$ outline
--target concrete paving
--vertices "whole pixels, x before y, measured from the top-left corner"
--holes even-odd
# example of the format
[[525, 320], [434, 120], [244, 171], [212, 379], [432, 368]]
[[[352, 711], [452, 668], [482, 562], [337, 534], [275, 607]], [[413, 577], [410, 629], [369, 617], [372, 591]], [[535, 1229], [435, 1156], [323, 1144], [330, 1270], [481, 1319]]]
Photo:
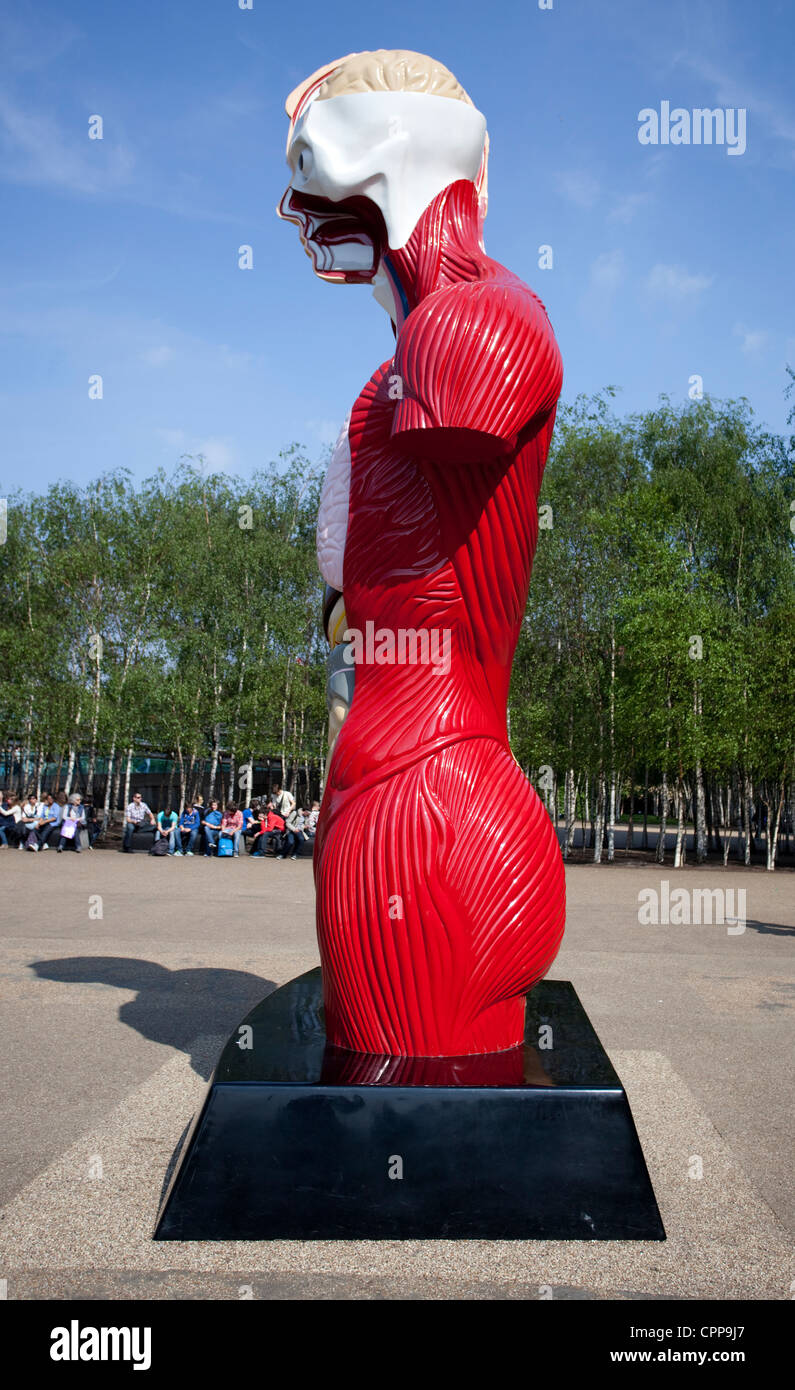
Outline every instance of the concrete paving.
[[[551, 975], [572, 980], [627, 1089], [669, 1238], [664, 1244], [529, 1242], [356, 1242], [152, 1243], [151, 1229], [168, 1160], [200, 1097], [221, 1044], [248, 1009], [270, 989], [317, 963], [309, 862], [162, 860], [104, 852], [56, 857], [5, 851], [0, 856], [3, 895], [0, 1125], [4, 1136], [1, 1183], [0, 1270], [12, 1298], [537, 1298], [549, 1288], [555, 1298], [728, 1297], [789, 1299], [795, 1214], [792, 1193], [791, 995], [795, 907], [795, 875], [754, 869], [662, 870], [634, 863], [570, 868], [568, 925], [564, 945]], [[664, 879], [673, 887], [746, 889], [746, 928], [729, 932], [726, 925], [641, 925], [637, 894]]]

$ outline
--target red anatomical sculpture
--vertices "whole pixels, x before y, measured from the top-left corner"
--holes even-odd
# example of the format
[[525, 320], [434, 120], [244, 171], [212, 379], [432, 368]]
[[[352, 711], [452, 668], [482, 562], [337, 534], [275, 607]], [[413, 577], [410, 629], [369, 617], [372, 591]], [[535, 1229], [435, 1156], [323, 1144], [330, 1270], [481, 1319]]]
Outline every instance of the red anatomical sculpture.
[[353, 55], [315, 74], [289, 98], [291, 183], [281, 205], [282, 215], [297, 222], [318, 274], [329, 280], [373, 283], [396, 328], [395, 350], [359, 394], [334, 454], [321, 508], [318, 556], [329, 587], [328, 628], [334, 647], [330, 685], [334, 739], [315, 847], [317, 914], [328, 1041], [338, 1047], [392, 1056], [443, 1057], [507, 1050], [522, 1042], [525, 994], [554, 961], [564, 929], [564, 869], [552, 823], [510, 751], [506, 730], [506, 707], [512, 661], [523, 617], [538, 529], [537, 500], [561, 385], [560, 355], [543, 305], [524, 283], [485, 254], [482, 241], [487, 145], [483, 118], [446, 68], [419, 54], [381, 52]]

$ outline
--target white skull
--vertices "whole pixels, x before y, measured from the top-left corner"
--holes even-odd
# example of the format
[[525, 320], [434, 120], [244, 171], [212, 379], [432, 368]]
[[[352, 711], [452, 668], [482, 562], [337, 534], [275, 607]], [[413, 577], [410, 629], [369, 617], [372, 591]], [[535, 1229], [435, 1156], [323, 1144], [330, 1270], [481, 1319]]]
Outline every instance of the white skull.
[[416, 91], [383, 91], [345, 94], [318, 101], [312, 98], [299, 112], [289, 139], [288, 158], [292, 176], [279, 208], [280, 216], [298, 224], [316, 273], [327, 281], [374, 282], [383, 252], [404, 246], [429, 203], [448, 185], [462, 178], [476, 183], [482, 162], [486, 132], [485, 118], [476, 108], [463, 101]]

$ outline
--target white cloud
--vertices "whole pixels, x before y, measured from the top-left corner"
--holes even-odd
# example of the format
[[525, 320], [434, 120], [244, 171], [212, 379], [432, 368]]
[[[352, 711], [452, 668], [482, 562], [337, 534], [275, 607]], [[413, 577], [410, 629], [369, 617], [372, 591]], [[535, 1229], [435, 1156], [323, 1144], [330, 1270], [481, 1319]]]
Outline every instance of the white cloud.
[[742, 338], [741, 347], [742, 352], [749, 355], [755, 355], [762, 351], [768, 340], [768, 333], [764, 330], [749, 330], [744, 325], [737, 323], [734, 328], [734, 334]]
[[580, 301], [580, 311], [589, 322], [602, 328], [610, 318], [614, 298], [625, 278], [625, 259], [623, 250], [618, 249], [601, 253], [590, 265], [586, 289]]
[[211, 437], [197, 443], [196, 447], [190, 451], [196, 456], [201, 455], [204, 459], [204, 466], [210, 472], [230, 472], [234, 470], [235, 464], [234, 454], [229, 442], [221, 438]]
[[576, 206], [587, 209], [593, 207], [600, 195], [600, 185], [593, 175], [584, 171], [573, 171], [556, 175], [556, 181], [559, 192]]
[[635, 216], [637, 212], [651, 200], [651, 195], [647, 193], [634, 193], [622, 196], [616, 202], [609, 214], [609, 220], [628, 224]]
[[677, 60], [715, 88], [718, 101], [728, 107], [745, 107], [754, 119], [759, 116], [775, 137], [791, 145], [795, 144], [795, 114], [783, 94], [763, 95], [759, 90], [751, 88], [748, 83], [710, 61], [699, 54], [679, 54]]
[[310, 419], [305, 422], [305, 429], [312, 438], [322, 445], [329, 445], [333, 446], [336, 442], [340, 432], [342, 420], [320, 419]]
[[167, 363], [173, 359], [175, 355], [173, 349], [165, 345], [161, 345], [147, 350], [142, 354], [142, 359], [146, 364], [154, 367], [158, 367]]
[[197, 203], [197, 177], [183, 173], [165, 180], [156, 166], [141, 167], [131, 146], [120, 139], [114, 140], [107, 126], [102, 141], [89, 139], [87, 109], [83, 136], [76, 142], [72, 129], [64, 128], [52, 115], [18, 104], [0, 90], [0, 175], [9, 182], [59, 189], [71, 193], [131, 202], [140, 206], [157, 208], [177, 216], [223, 223], [236, 222], [233, 210], [202, 206]]
[[82, 193], [93, 194], [116, 192], [130, 183], [134, 164], [134, 154], [127, 146], [109, 139], [89, 140], [87, 116], [82, 140], [79, 144], [64, 133], [56, 121], [44, 113], [23, 110], [4, 94], [0, 94], [0, 146], [6, 153], [2, 174], [10, 181], [63, 188]]
[[592, 264], [590, 272], [590, 285], [591, 289], [600, 293], [613, 294], [623, 279], [624, 275], [624, 253], [620, 250], [602, 253]]
[[159, 428], [156, 432], [158, 436], [169, 448], [181, 451], [185, 449], [186, 437], [184, 430], [179, 429]]
[[657, 263], [652, 269], [646, 281], [648, 290], [656, 297], [672, 302], [682, 302], [689, 299], [693, 299], [711, 286], [714, 278], [697, 273], [693, 274], [678, 266]]
[[156, 434], [166, 447], [180, 458], [185, 456], [193, 461], [193, 466], [207, 473], [226, 473], [234, 471], [236, 464], [234, 449], [228, 439], [217, 437], [205, 437], [191, 436], [182, 428], [158, 428]]

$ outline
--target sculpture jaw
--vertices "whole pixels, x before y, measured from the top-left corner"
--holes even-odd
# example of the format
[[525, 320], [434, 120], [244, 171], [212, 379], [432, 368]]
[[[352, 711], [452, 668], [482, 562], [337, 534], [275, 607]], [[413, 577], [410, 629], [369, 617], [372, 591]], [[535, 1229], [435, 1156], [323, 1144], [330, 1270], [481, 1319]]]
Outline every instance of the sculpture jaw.
[[335, 202], [330, 199], [298, 192], [290, 186], [286, 190], [278, 209], [281, 218], [298, 226], [302, 244], [318, 277], [331, 283], [371, 284], [376, 278], [387, 241], [383, 218], [377, 205], [366, 197], [357, 196]]

